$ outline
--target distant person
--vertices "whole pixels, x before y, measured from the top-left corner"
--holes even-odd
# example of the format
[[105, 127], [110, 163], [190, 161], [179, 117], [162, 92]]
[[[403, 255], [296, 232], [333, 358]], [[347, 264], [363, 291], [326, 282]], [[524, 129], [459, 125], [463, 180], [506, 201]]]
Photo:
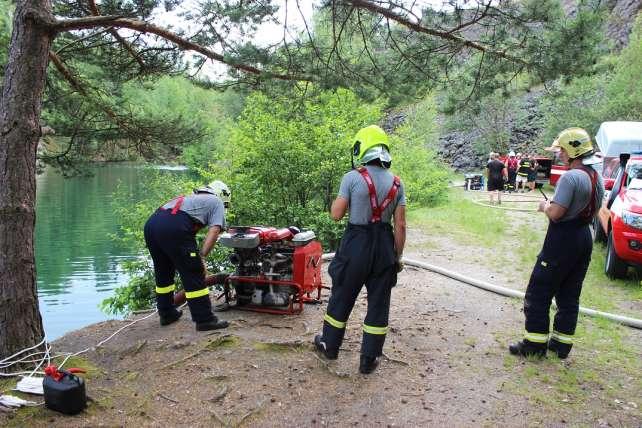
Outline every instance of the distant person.
[[529, 155], [530, 161], [530, 168], [528, 174], [528, 179], [527, 184], [529, 192], [530, 191], [534, 191], [536, 186], [537, 174], [538, 168], [539, 170], [539, 165], [535, 157], [536, 156], [531, 155], [530, 157]]
[[[561, 132], [548, 150], [558, 152], [562, 161], [569, 166], [569, 170], [559, 178], [552, 201], [540, 201], [538, 209], [548, 217], [549, 223], [544, 243], [531, 275], [524, 299], [525, 333], [523, 340], [509, 346], [510, 353], [515, 355], [544, 357], [549, 349], [563, 359], [568, 356], [573, 344], [579, 309], [579, 303], [582, 286], [591, 259], [592, 239], [589, 226], [600, 206], [604, 192], [600, 174], [590, 166], [595, 162], [593, 147], [589, 134], [581, 128], [570, 128]], [[549, 310], [554, 297], [557, 306], [552, 333], [550, 329]]]
[[495, 195], [497, 198], [497, 203], [501, 205], [501, 193], [504, 188], [504, 184], [507, 179], [507, 173], [506, 166], [502, 162], [498, 160], [498, 153], [491, 153], [490, 160], [486, 166], [487, 186], [487, 190], [489, 193], [490, 203], [491, 205], [495, 204]]
[[507, 169], [508, 186], [508, 190], [511, 191], [515, 190], [515, 184], [516, 178], [519, 162], [516, 156], [514, 151], [510, 151], [508, 156], [505, 162], [505, 165]]
[[518, 153], [516, 157], [518, 160], [518, 167], [516, 177], [515, 192], [519, 191], [523, 193], [525, 191], [526, 185], [528, 181], [528, 175], [531, 169], [531, 160], [526, 156], [522, 157], [522, 153]]
[[[153, 261], [156, 286], [156, 301], [161, 326], [172, 324], [180, 318], [183, 313], [174, 306], [175, 275], [177, 270], [180, 276], [192, 318], [198, 331], [214, 330], [227, 327], [229, 322], [219, 320], [212, 311], [208, 288], [205, 284], [205, 276], [206, 272], [204, 259], [214, 247], [220, 233], [225, 226], [225, 208], [229, 205], [231, 194], [228, 187], [222, 181], [215, 181], [206, 186], [195, 189], [192, 195], [180, 196], [164, 204], [151, 215], [144, 227], [145, 241]], [[199, 251], [195, 238], [196, 232], [204, 227], [208, 227], [208, 232]]]

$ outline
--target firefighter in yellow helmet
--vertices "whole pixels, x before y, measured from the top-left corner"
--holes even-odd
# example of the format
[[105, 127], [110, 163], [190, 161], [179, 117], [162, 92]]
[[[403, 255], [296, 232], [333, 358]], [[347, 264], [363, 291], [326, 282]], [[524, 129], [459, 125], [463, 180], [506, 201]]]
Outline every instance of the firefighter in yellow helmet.
[[[169, 325], [178, 320], [183, 313], [174, 306], [175, 275], [177, 270], [181, 278], [190, 313], [198, 331], [214, 330], [227, 327], [229, 322], [220, 320], [213, 314], [207, 285], [205, 285], [205, 265], [203, 260], [213, 248], [221, 231], [225, 226], [225, 209], [229, 206], [231, 195], [229, 188], [222, 181], [215, 181], [207, 185], [193, 190], [193, 194], [178, 197], [164, 204], [150, 216], [144, 227], [144, 237], [154, 265], [156, 300], [161, 326]], [[208, 227], [208, 232], [199, 251], [194, 236], [202, 227]]]
[[[592, 249], [592, 240], [589, 225], [600, 207], [604, 192], [601, 176], [590, 166], [594, 162], [592, 142], [587, 132], [580, 128], [568, 128], [560, 133], [549, 150], [559, 152], [560, 159], [569, 166], [569, 170], [558, 181], [552, 201], [540, 201], [539, 208], [550, 220], [544, 244], [531, 275], [524, 300], [525, 332], [523, 340], [508, 346], [511, 354], [525, 356], [531, 355], [543, 357], [549, 349], [563, 359], [567, 357], [572, 347], [578, 315], [581, 289], [590, 261]], [[552, 332], [550, 331], [549, 308], [554, 297], [557, 305]]]
[[343, 175], [338, 196], [331, 206], [331, 217], [336, 221], [341, 220], [349, 209], [349, 221], [339, 247], [328, 269], [333, 285], [324, 320], [322, 334], [315, 336], [314, 343], [316, 348], [325, 358], [336, 359], [345, 333], [346, 325], [356, 299], [364, 285], [367, 289], [368, 307], [363, 326], [363, 336], [361, 349], [360, 372], [366, 374], [376, 370], [388, 329], [388, 325], [391, 291], [396, 282], [406, 237], [404, 188], [400, 179], [388, 171], [391, 161], [389, 138], [380, 127], [373, 125], [362, 129], [355, 135], [352, 146], [353, 168], [355, 159], [361, 166]]

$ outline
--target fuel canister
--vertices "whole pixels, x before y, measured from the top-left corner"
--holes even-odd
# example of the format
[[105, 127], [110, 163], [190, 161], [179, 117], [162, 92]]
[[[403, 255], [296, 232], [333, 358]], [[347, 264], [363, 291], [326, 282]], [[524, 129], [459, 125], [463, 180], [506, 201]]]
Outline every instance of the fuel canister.
[[84, 380], [80, 377], [68, 372], [62, 371], [58, 371], [62, 376], [57, 380], [52, 376], [47, 375], [43, 381], [43, 385], [45, 404], [47, 408], [69, 415], [77, 414], [86, 408], [87, 400]]

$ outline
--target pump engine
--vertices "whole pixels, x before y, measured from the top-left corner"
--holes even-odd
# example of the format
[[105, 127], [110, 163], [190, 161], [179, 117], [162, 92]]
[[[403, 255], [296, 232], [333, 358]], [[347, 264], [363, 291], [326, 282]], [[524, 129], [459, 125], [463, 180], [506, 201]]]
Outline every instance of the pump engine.
[[302, 312], [304, 303], [319, 303], [322, 289], [321, 274], [321, 264], [322, 248], [313, 231], [301, 231], [295, 227], [279, 229], [259, 226], [241, 227], [237, 226], [220, 235], [218, 243], [235, 250], [230, 256], [230, 261], [235, 267], [235, 272], [225, 280], [225, 294], [226, 302], [238, 308], [263, 312], [285, 314], [293, 314]]

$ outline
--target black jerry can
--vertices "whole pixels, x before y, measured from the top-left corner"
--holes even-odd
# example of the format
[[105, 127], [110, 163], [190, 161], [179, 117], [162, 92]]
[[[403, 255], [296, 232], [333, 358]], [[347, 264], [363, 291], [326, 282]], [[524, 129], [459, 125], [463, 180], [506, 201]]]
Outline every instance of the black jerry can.
[[72, 374], [64, 374], [62, 378], [58, 381], [47, 375], [43, 381], [43, 386], [45, 402], [45, 406], [50, 409], [69, 415], [74, 415], [86, 408], [87, 399], [84, 380], [81, 378]]

